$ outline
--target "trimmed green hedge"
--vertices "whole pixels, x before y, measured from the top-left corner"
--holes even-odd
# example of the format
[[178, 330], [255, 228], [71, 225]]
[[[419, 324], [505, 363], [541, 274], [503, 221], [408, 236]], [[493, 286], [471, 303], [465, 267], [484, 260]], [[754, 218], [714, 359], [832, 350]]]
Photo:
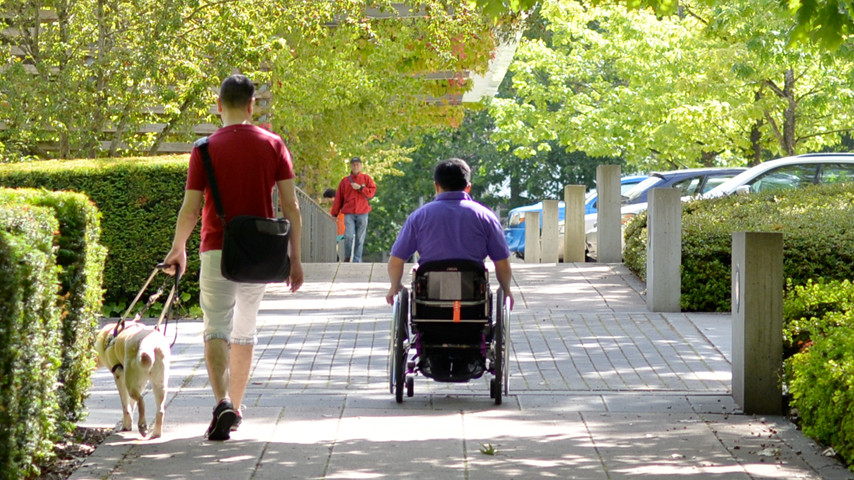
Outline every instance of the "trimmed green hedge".
[[[854, 278], [854, 212], [854, 184], [833, 184], [780, 192], [732, 196], [684, 203], [682, 222], [682, 285], [681, 306], [683, 311], [729, 311], [731, 306], [730, 294], [731, 282], [731, 235], [739, 231], [768, 232], [782, 232], [784, 245], [784, 276], [790, 280], [792, 285], [805, 285], [809, 279], [839, 279]], [[646, 273], [646, 246], [647, 242], [646, 213], [636, 216], [626, 227], [624, 257], [626, 265], [643, 280]]]
[[809, 347], [788, 359], [785, 364], [786, 379], [792, 399], [791, 404], [796, 408], [801, 418], [800, 426], [804, 434], [826, 445], [831, 445], [849, 466], [854, 465], [854, 310], [843, 313], [830, 313], [826, 321], [840, 324], [811, 339]]
[[23, 205], [9, 206], [0, 205], [0, 478], [20, 478], [35, 473], [33, 464], [51, 453], [61, 414], [56, 391], [61, 354], [61, 327], [57, 296], [59, 289], [58, 271], [55, 261], [55, 238], [59, 225], [50, 209]]
[[59, 223], [57, 242], [56, 263], [60, 267], [59, 276], [61, 287], [59, 298], [62, 320], [62, 362], [58, 378], [62, 387], [59, 391], [63, 415], [70, 423], [80, 419], [84, 411], [83, 403], [91, 385], [91, 371], [96, 367], [94, 358], [91, 353], [103, 299], [103, 273], [106, 250], [100, 243], [100, 213], [95, 206], [85, 195], [69, 192], [54, 192], [30, 189], [0, 189], [0, 205], [28, 204], [52, 209]]
[[[51, 190], [65, 190], [85, 193], [97, 206], [102, 215], [102, 243], [109, 249], [104, 272], [105, 309], [109, 313], [122, 313], [141, 287], [153, 268], [165, 257], [170, 247], [177, 215], [183, 199], [189, 155], [175, 156], [110, 159], [39, 161], [5, 165], [0, 165], [0, 185], [11, 187], [45, 188]], [[198, 298], [198, 255], [190, 255], [188, 268], [181, 282], [182, 298]], [[188, 252], [199, 249], [199, 235], [193, 235], [188, 242]]]
[[93, 203], [83, 194], [28, 189], [14, 190], [0, 188], [0, 380], [0, 478], [18, 478], [36, 473], [35, 464], [53, 453], [54, 442], [64, 433], [70, 432], [84, 413], [84, 402], [91, 384], [91, 376], [95, 366], [93, 347], [102, 300], [102, 276], [106, 251], [100, 243], [100, 215]]

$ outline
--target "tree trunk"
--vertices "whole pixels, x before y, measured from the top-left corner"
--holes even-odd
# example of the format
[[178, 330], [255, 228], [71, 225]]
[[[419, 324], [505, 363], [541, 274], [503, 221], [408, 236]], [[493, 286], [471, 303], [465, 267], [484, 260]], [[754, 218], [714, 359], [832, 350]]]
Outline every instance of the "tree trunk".
[[785, 82], [783, 92], [783, 96], [787, 103], [787, 106], [784, 112], [783, 139], [783, 151], [790, 156], [796, 154], [796, 139], [795, 135], [796, 117], [796, 111], [797, 103], [794, 92], [795, 83], [796, 83], [793, 70], [788, 68], [785, 72]]
[[[761, 163], [762, 146], [761, 144], [762, 136], [761, 129], [765, 122], [761, 118], [756, 120], [750, 132], [750, 140], [752, 151], [751, 156], [748, 160], [748, 167], [752, 167]], [[755, 100], [757, 103], [762, 99], [763, 95], [761, 88], [755, 92]]]

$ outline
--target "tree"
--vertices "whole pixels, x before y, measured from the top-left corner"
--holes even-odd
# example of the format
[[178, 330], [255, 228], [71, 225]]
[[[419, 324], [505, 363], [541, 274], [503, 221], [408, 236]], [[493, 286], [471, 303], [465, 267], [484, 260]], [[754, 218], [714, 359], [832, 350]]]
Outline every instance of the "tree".
[[263, 2], [245, 2], [239, 10], [222, 3], [201, 4], [196, 0], [174, 0], [167, 3], [151, 0], [128, 2], [121, 0], [5, 0], [0, 6], [8, 28], [3, 30], [0, 43], [11, 54], [0, 68], [3, 78], [0, 94], [15, 107], [1, 110], [0, 120], [6, 127], [0, 134], [0, 143], [13, 146], [24, 155], [47, 157], [55, 150], [60, 158], [75, 156], [114, 155], [124, 152], [156, 152], [159, 144], [172, 132], [189, 133], [192, 125], [212, 118], [209, 110], [212, 100], [210, 80], [230, 71], [236, 65], [255, 65], [248, 72], [257, 71], [268, 34], [257, 20], [270, 11], [261, 9]]
[[[854, 34], [854, 13], [849, 3], [839, 0], [814, 0], [787, 2], [782, 1], [771, 3], [769, 12], [785, 21], [786, 27], [783, 31], [789, 43], [814, 43], [824, 49], [833, 50], [845, 44], [849, 35]], [[516, 19], [522, 14], [533, 10], [540, 4], [540, 0], [475, 0], [482, 9], [494, 19], [504, 21]], [[672, 0], [621, 0], [615, 3], [622, 4], [631, 9], [650, 9], [658, 16], [672, 15], [677, 13], [680, 2]], [[726, 6], [729, 2], [717, 0], [706, 0], [702, 3], [711, 6]], [[590, 0], [589, 4], [598, 5], [606, 2], [600, 0]]]
[[839, 134], [847, 129], [851, 90], [839, 79], [849, 76], [853, 66], [849, 58], [828, 54], [808, 44], [787, 48], [778, 17], [769, 13], [771, 6], [759, 0], [718, 7], [684, 4], [680, 15], [659, 18], [650, 12], [628, 11], [621, 7], [588, 8], [574, 2], [545, 2], [539, 12], [544, 21], [546, 35], [525, 37], [511, 70], [515, 99], [497, 99], [492, 108], [500, 133], [498, 137], [513, 146], [522, 159], [556, 142], [570, 150], [625, 158], [633, 171], [715, 165], [810, 150], [840, 143]]
[[[461, 74], [466, 71], [485, 72], [494, 43], [490, 25], [476, 12], [457, 5], [452, 12], [439, 1], [410, 3], [416, 15], [392, 21], [380, 15], [368, 18], [361, 10], [316, 12], [313, 17], [303, 10], [312, 2], [296, 3], [279, 17], [277, 28], [281, 38], [274, 53], [272, 65], [275, 111], [284, 113], [273, 118], [274, 127], [284, 135], [296, 157], [297, 176], [309, 194], [317, 194], [327, 187], [335, 185], [346, 172], [348, 158], [357, 154], [366, 161], [373, 176], [380, 177], [393, 170], [394, 165], [407, 160], [408, 148], [399, 146], [408, 138], [442, 127], [459, 125], [465, 111], [453, 98], [469, 87]], [[429, 80], [429, 73], [447, 73], [436, 80]]]
[[219, 122], [211, 110], [220, 78], [237, 70], [261, 84], [258, 119], [283, 135], [294, 153], [300, 185], [315, 195], [344, 173], [346, 158], [357, 154], [371, 161], [380, 176], [407, 153], [396, 144], [413, 133], [460, 123], [464, 112], [456, 97], [469, 87], [465, 72], [485, 72], [494, 43], [491, 25], [465, 2], [437, 0], [410, 1], [408, 9], [390, 1], [339, 0], [324, 2], [247, 0], [239, 3], [172, 0], [166, 3], [149, 0], [2, 0], [0, 10], [9, 29], [1, 29], [0, 47], [10, 54], [1, 66], [0, 100], [17, 107], [0, 110], [0, 142], [6, 149], [37, 157], [86, 155], [155, 154], [169, 139], [193, 140], [197, 135], [195, 125], [204, 124], [200, 133], [210, 132]]

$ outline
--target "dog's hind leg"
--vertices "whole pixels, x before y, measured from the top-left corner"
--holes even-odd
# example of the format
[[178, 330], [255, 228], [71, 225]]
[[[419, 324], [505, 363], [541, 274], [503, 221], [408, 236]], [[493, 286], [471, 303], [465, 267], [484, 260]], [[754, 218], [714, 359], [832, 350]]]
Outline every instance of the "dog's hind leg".
[[118, 365], [113, 368], [113, 375], [119, 395], [122, 406], [122, 424], [121, 431], [130, 431], [132, 423], [133, 401], [129, 394], [126, 382], [124, 369], [122, 365]]
[[128, 395], [138, 404], [138, 429], [141, 436], [145, 437], [147, 433], [148, 428], [146, 420], [145, 403], [142, 395], [147, 381], [147, 369], [145, 369], [135, 361], [133, 366], [129, 365], [126, 371], [126, 381], [128, 388]]
[[154, 401], [156, 409], [154, 427], [150, 438], [159, 438], [162, 433], [162, 429], [165, 417], [165, 403], [168, 392], [169, 364], [169, 357], [163, 353], [161, 349], [155, 349], [155, 359], [150, 372], [150, 379], [154, 396]]

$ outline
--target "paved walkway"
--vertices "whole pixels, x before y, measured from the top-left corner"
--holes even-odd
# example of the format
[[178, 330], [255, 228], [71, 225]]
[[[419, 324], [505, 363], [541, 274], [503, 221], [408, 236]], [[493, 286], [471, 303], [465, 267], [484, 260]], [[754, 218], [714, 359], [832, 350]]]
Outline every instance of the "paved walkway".
[[[783, 418], [742, 415], [730, 397], [730, 316], [718, 314], [659, 314], [646, 311], [642, 284], [621, 265], [585, 264], [513, 265], [516, 303], [510, 326], [510, 396], [497, 408], [489, 398], [487, 378], [464, 384], [444, 384], [416, 377], [415, 396], [398, 405], [389, 393], [387, 366], [391, 309], [383, 300], [388, 287], [385, 264], [306, 264], [306, 285], [295, 295], [278, 286], [270, 288], [262, 306], [255, 366], [245, 400], [245, 422], [229, 442], [206, 442], [202, 436], [210, 420], [213, 401], [202, 356], [201, 321], [180, 321], [173, 359], [164, 438], [141, 442], [135, 432], [118, 432], [109, 437], [71, 479], [246, 479], [509, 478], [620, 479], [624, 478], [851, 479], [853, 475]], [[98, 370], [88, 403], [88, 426], [115, 426], [120, 418], [119, 401], [109, 371]]]

